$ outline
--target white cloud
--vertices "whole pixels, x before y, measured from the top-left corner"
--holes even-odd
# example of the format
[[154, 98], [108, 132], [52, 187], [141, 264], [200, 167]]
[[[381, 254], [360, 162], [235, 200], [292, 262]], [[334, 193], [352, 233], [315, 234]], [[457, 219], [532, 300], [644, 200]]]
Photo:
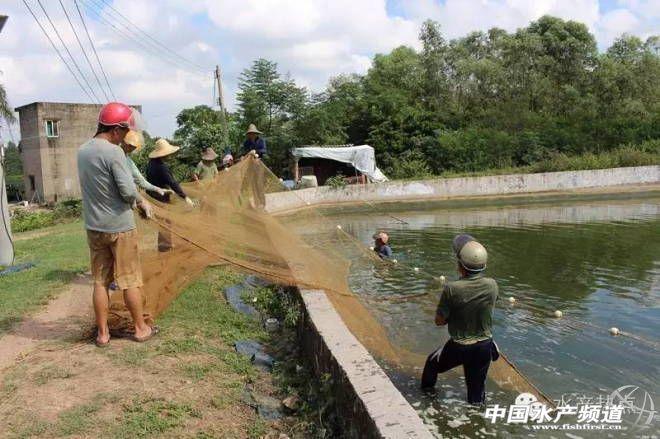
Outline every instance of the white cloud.
[[[139, 42], [128, 40], [115, 30], [108, 27], [88, 13], [87, 24], [118, 98], [142, 104], [151, 129], [155, 134], [170, 135], [175, 127], [175, 115], [186, 106], [211, 103], [211, 71], [216, 64], [222, 65], [226, 100], [232, 106], [240, 72], [256, 58], [262, 57], [278, 62], [281, 72], [288, 73], [300, 84], [316, 90], [324, 86], [330, 77], [341, 73], [364, 72], [370, 67], [372, 54], [387, 52], [399, 45], [420, 46], [417, 38], [420, 24], [428, 17], [439, 21], [446, 38], [456, 38], [474, 30], [485, 30], [495, 26], [513, 31], [546, 14], [584, 22], [596, 36], [602, 49], [622, 32], [630, 32], [643, 37], [659, 32], [660, 0], [619, 0], [614, 10], [603, 11], [597, 0], [397, 0], [401, 16], [388, 15], [386, 0], [196, 0], [160, 0], [156, 3], [152, 0], [113, 0], [113, 6], [135, 24], [163, 43], [167, 48], [208, 69], [207, 75], [189, 72], [190, 66], [173, 53], [154, 55], [153, 42], [136, 30], [134, 25], [127, 25]], [[39, 100], [88, 101], [66, 70], [20, 1], [3, 3], [3, 13], [11, 16], [0, 37], [0, 81], [6, 85], [11, 103], [16, 106]], [[77, 56], [81, 67], [87, 68], [68, 25], [57, 2], [42, 2]], [[72, 0], [63, 0], [76, 25], [80, 22]], [[108, 19], [118, 20], [120, 16], [109, 10]], [[35, 0], [28, 0], [36, 12], [40, 10]]]
[[601, 38], [601, 40], [607, 42], [608, 45], [617, 37], [625, 33], [630, 33], [637, 29], [640, 21], [629, 9], [615, 9], [603, 15], [599, 23], [598, 33]]

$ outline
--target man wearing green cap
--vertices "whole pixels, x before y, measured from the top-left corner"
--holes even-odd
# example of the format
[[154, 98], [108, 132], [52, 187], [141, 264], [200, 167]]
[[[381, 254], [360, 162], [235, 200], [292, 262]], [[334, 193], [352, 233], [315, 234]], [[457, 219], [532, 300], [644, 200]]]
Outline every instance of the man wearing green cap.
[[427, 358], [422, 375], [421, 387], [425, 390], [434, 389], [438, 375], [460, 365], [463, 366], [467, 389], [467, 401], [472, 404], [485, 404], [485, 382], [490, 363], [498, 358], [497, 347], [492, 338], [492, 316], [494, 305], [498, 295], [498, 287], [496, 281], [483, 275], [487, 262], [487, 250], [470, 235], [459, 235], [454, 238], [453, 249], [458, 260], [457, 267], [460, 279], [445, 283], [436, 312], [435, 323], [439, 326], [448, 325], [450, 340]]

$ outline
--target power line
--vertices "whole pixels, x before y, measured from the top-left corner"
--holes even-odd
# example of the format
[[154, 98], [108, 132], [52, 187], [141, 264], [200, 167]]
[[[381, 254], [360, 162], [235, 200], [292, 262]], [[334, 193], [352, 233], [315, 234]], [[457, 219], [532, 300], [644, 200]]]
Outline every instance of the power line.
[[100, 89], [103, 93], [107, 101], [111, 101], [109, 97], [102, 85], [99, 77], [94, 69], [92, 64], [82, 43], [79, 37], [67, 11], [62, 1], [63, 0], [58, 0], [69, 24], [79, 46], [81, 50]]
[[[117, 20], [112, 16], [105, 14], [102, 8], [96, 0], [80, 0], [87, 8], [91, 12], [102, 22], [110, 27], [125, 38], [134, 42], [149, 53], [167, 63], [191, 72], [207, 74], [208, 72], [201, 68], [187, 65], [183, 65], [173, 57], [170, 52], [162, 49], [155, 44], [144, 38], [134, 34], [133, 28]], [[110, 17], [112, 17], [113, 22]]]
[[71, 59], [74, 65], [81, 76], [83, 80], [89, 88], [97, 103], [101, 102], [100, 100], [94, 91], [86, 77], [78, 65], [63, 39], [60, 34], [43, 5], [41, 0], [37, 0], [37, 2], [44, 13], [48, 21], [51, 25], [57, 37], [64, 47], [65, 50]]
[[162, 47], [166, 51], [171, 53], [185, 62], [199, 70], [206, 71], [204, 67], [184, 57], [178, 53], [172, 50], [168, 47], [153, 37], [131, 21], [119, 11], [112, 6], [107, 0], [99, 0], [122, 18], [130, 25], [145, 36], [152, 41], [158, 46]]
[[64, 64], [67, 68], [78, 84], [83, 91], [88, 97], [92, 101], [94, 100], [88, 91], [82, 84], [61, 53], [35, 14], [30, 7], [26, 0], [22, 0], [25, 5], [36, 22], [48, 40], [60, 59]]
[[79, 15], [90, 44], [95, 55], [96, 60], [103, 75], [106, 84], [115, 102], [117, 99], [111, 87], [107, 76], [105, 70], [104, 70], [98, 54], [85, 22], [84, 17], [78, 5], [77, 0], [74, 0], [74, 4], [77, 10]]

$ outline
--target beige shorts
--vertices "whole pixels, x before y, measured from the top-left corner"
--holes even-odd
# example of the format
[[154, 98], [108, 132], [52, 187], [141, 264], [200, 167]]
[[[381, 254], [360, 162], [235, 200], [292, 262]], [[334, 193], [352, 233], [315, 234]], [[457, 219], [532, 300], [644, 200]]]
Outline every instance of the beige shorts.
[[136, 229], [125, 232], [110, 233], [87, 230], [87, 237], [90, 250], [91, 270], [94, 283], [108, 287], [113, 280], [120, 290], [141, 287], [143, 284], [138, 246], [138, 234]]

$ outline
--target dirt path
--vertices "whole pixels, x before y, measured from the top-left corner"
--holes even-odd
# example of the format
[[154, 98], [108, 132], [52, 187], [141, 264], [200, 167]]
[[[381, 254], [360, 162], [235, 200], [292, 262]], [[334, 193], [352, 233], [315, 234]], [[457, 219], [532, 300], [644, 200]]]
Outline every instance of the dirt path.
[[32, 316], [28, 317], [14, 329], [0, 338], [0, 380], [2, 380], [4, 370], [26, 356], [36, 349], [46, 341], [55, 341], [75, 343], [81, 341], [84, 335], [88, 333], [93, 322], [91, 303], [91, 284], [88, 276], [79, 276], [71, 285], [69, 289], [50, 302], [45, 309]]
[[[231, 437], [238, 438], [261, 437], [269, 431], [281, 431], [281, 421], [265, 421], [257, 416], [252, 402], [246, 400], [246, 392], [271, 397], [276, 393], [271, 374], [254, 369], [248, 360], [236, 354], [232, 344], [222, 339], [228, 334], [245, 337], [251, 334], [250, 323], [232, 312], [218, 288], [225, 287], [211, 275], [207, 275], [207, 283], [192, 289], [174, 316], [161, 320], [163, 332], [147, 343], [137, 343], [124, 339], [112, 339], [110, 346], [99, 350], [90, 338], [93, 322], [90, 279], [86, 276], [79, 277], [43, 310], [27, 318], [9, 333], [0, 338], [0, 438], [53, 437], [101, 438], [174, 437]], [[197, 319], [202, 308], [208, 320]]]

